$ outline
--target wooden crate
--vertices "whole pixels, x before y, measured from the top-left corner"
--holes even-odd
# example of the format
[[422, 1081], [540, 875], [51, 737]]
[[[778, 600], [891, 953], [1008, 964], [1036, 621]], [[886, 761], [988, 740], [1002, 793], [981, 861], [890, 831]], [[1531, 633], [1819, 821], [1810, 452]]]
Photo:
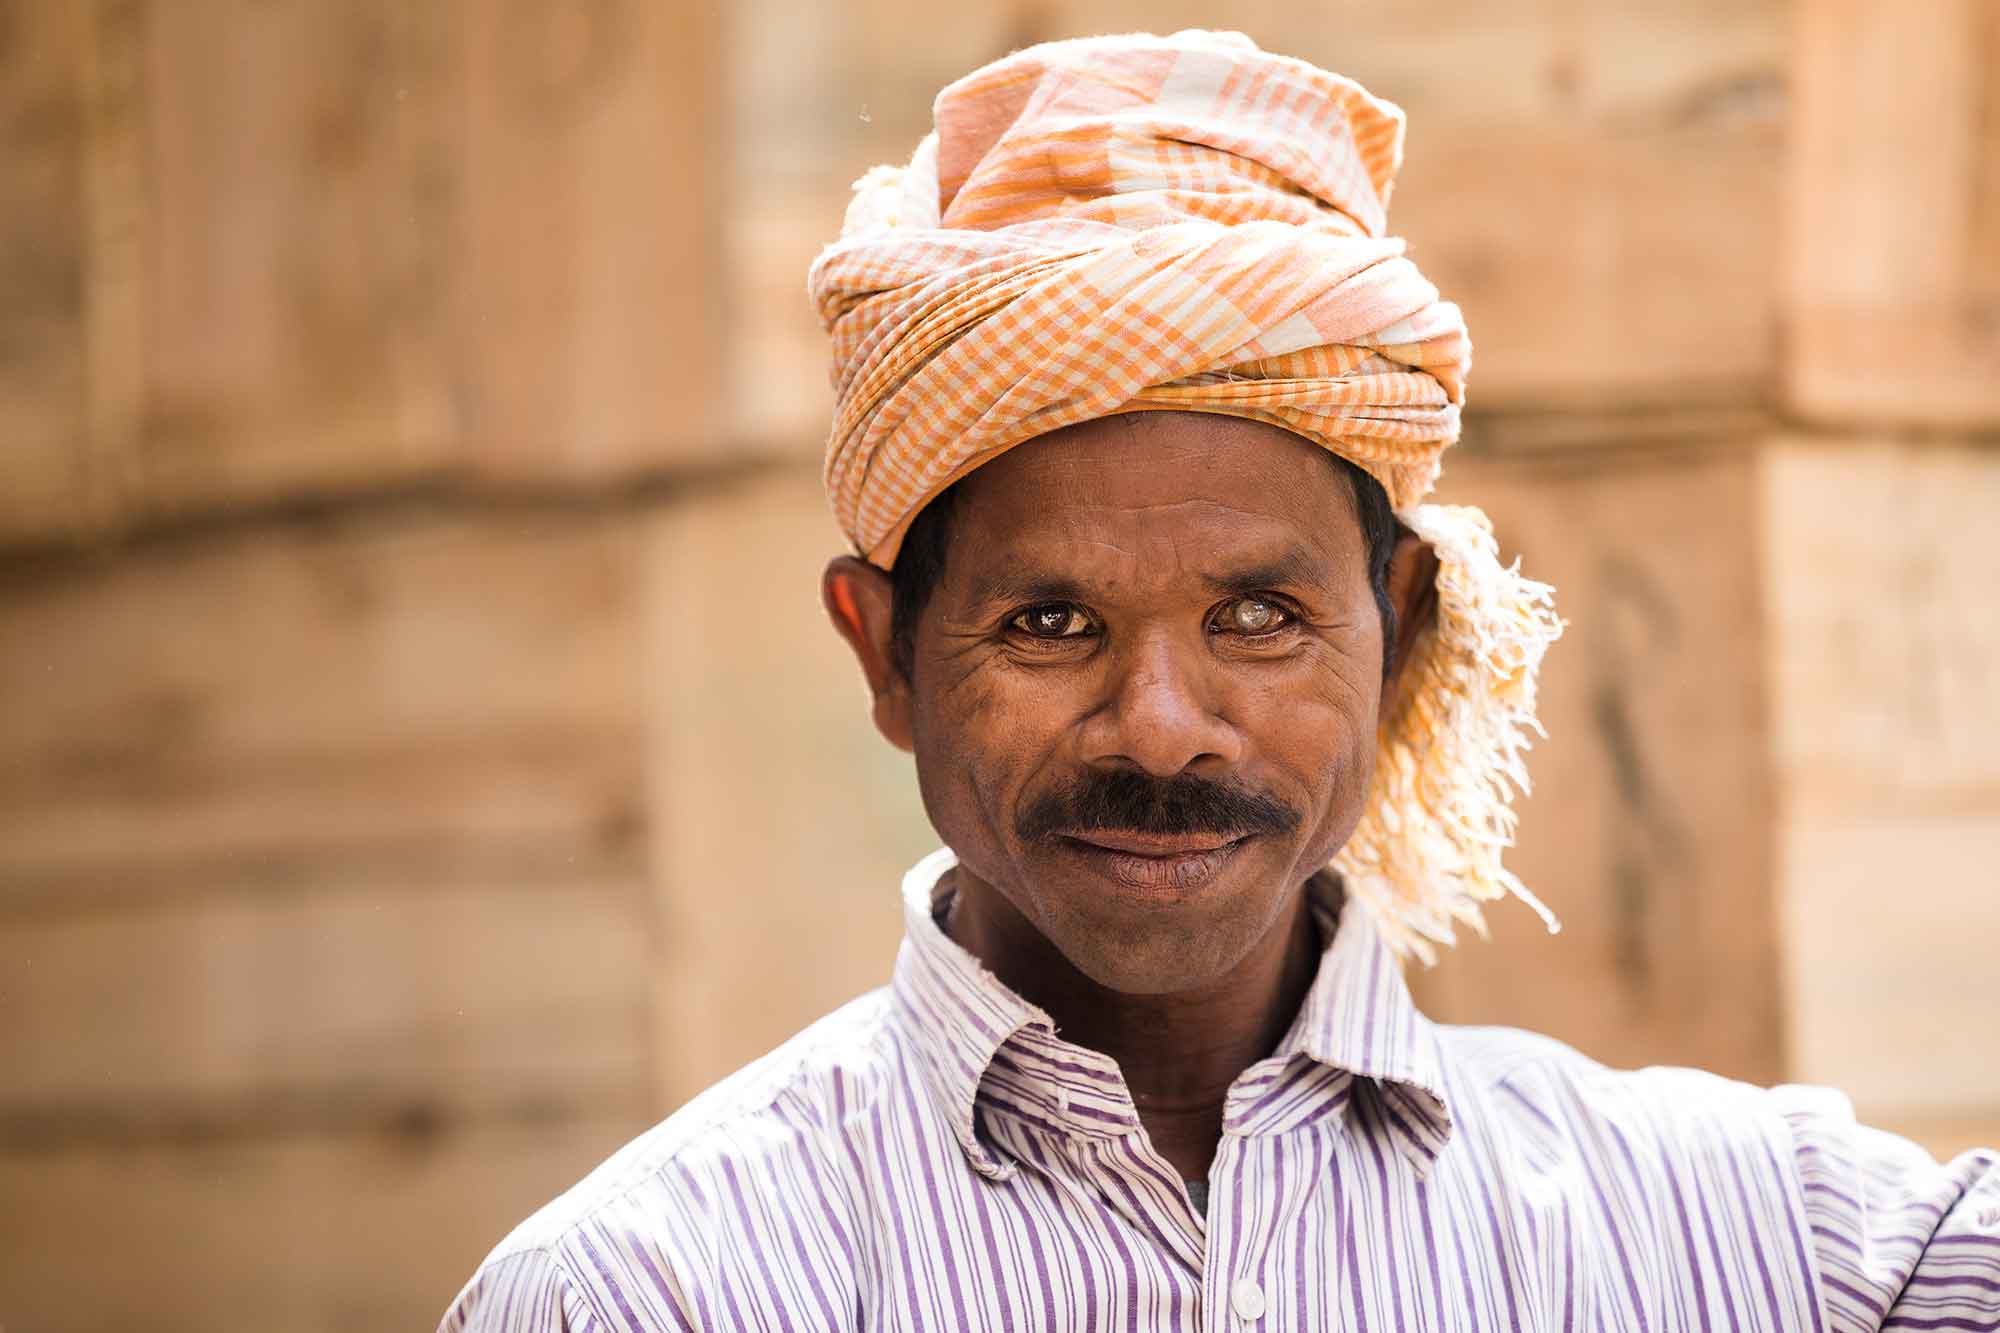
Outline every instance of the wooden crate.
[[734, 455], [715, 257], [722, 227], [711, 188], [717, 71], [714, 10], [619, 1], [580, 7], [457, 0], [450, 5], [192, 0], [185, 4], [26, 6], [9, 46], [0, 112], [18, 149], [0, 172], [10, 260], [0, 279], [0, 367], [0, 413], [10, 432], [0, 459], [0, 543], [92, 536], [257, 506], [439, 483], [580, 486]]
[[9, 1073], [0, 1100], [0, 1143], [201, 1130], [213, 1134], [255, 1134], [272, 1125], [344, 1123], [403, 1115], [464, 1117], [576, 1110], [605, 1100], [630, 1102], [650, 1077], [647, 975], [652, 962], [643, 882], [501, 879], [441, 885], [381, 872], [344, 886], [258, 894], [232, 893], [116, 910], [0, 916], [6, 962], [0, 1040]]
[[413, 508], [361, 520], [246, 526], [205, 538], [149, 542], [115, 563], [69, 558], [14, 568], [0, 592], [0, 1059], [0, 1316], [9, 1326], [211, 1328], [251, 1308], [266, 1329], [402, 1326], [434, 1320], [478, 1257], [523, 1215], [656, 1115], [651, 974], [660, 954], [647, 862], [637, 553], [632, 520], [616, 511], [448, 516]]
[[1862, 424], [1989, 429], [2000, 421], [2000, 170], [2000, 9], [1986, 0], [1938, 0], [1912, 7], [1885, 0], [1813, 0], [1797, 9], [1786, 228], [1785, 389], [1790, 408], [1801, 417], [1844, 431]]
[[[0, 1228], [0, 1318], [50, 1328], [115, 1323], [158, 1285], [149, 1327], [194, 1327], [254, 1296], [269, 1328], [433, 1318], [482, 1252], [532, 1207], [652, 1118], [888, 975], [900, 929], [899, 874], [931, 845], [907, 760], [873, 735], [856, 670], [817, 607], [817, 572], [838, 545], [813, 469], [801, 466], [650, 506], [500, 507], [475, 515], [407, 504], [369, 517], [244, 525], [206, 538], [153, 539], [114, 561], [54, 558], [15, 567], [0, 588], [0, 934], [0, 1186], [18, 1223]], [[156, 1198], [103, 1236], [98, 1253], [135, 1250], [121, 1276], [66, 1306], [91, 1211], [116, 1209], [119, 1180]], [[436, 1236], [405, 1220], [367, 1230], [368, 1197], [420, 1218], [454, 1207], [465, 1173], [495, 1150], [511, 1155]], [[168, 1207], [191, 1219], [168, 1235], [145, 1230]], [[342, 1296], [342, 1283], [380, 1262], [381, 1280]]]
[[711, 178], [725, 128], [718, 123], [717, 7], [624, 0], [575, 5], [461, 0], [465, 122], [452, 215], [463, 246], [449, 257], [463, 354], [458, 447], [472, 470], [510, 481], [592, 481], [733, 455], [729, 401], [721, 383], [727, 327], [720, 309], [716, 253], [728, 222]]
[[819, 575], [827, 559], [842, 550], [814, 468], [794, 465], [660, 514], [647, 533], [649, 760], [659, 774], [649, 820], [666, 957], [655, 976], [661, 1102], [673, 1105], [857, 994], [887, 982], [901, 931], [899, 883], [904, 870], [937, 845], [918, 798], [913, 763], [874, 732], [861, 672], [819, 605]]
[[1991, 590], [2000, 544], [1991, 516], [2000, 504], [2000, 455], [1991, 450], [1879, 439], [1784, 441], [1763, 458], [1764, 581], [1770, 610], [1772, 751], [1780, 783], [1779, 863], [1787, 957], [1785, 1010], [1793, 1076], [1841, 1085], [1867, 1114], [1893, 1123], [2000, 1122], [2000, 1038], [1991, 1021], [2000, 966], [2000, 698], [1992, 687], [2000, 650], [2000, 607]]
[[243, 1326], [297, 1333], [433, 1328], [478, 1261], [521, 1217], [568, 1186], [645, 1122], [645, 1108], [626, 1101], [585, 1116], [464, 1123], [415, 1119], [370, 1126], [276, 1132], [220, 1139], [163, 1139], [0, 1150], [0, 1314], [9, 1328], [44, 1330], [131, 1328], [188, 1333]]
[[454, 244], [450, 193], [455, 81], [437, 9], [391, 3], [249, 5], [230, 0], [145, 7], [138, 22], [99, 35], [140, 69], [135, 130], [144, 146], [144, 173], [124, 183], [138, 236], [133, 290], [106, 299], [132, 303], [142, 330], [135, 437], [127, 442], [140, 474], [130, 517], [177, 515], [316, 492], [364, 489], [435, 473], [449, 462], [453, 435], [451, 293]]
[[616, 875], [641, 868], [637, 595], [629, 579], [634, 541], [627, 525], [579, 517], [438, 518], [412, 510], [371, 519], [255, 528], [209, 540], [156, 543], [119, 562], [68, 561], [17, 568], [0, 589], [0, 794], [0, 910], [139, 900], [230, 883], [258, 887], [348, 864], [374, 868], [393, 861], [454, 875], [577, 856]]
[[9, 10], [6, 41], [0, 44], [0, 131], [8, 150], [0, 155], [0, 430], [0, 542], [47, 529], [75, 532], [85, 526], [90, 485], [87, 303], [86, 104], [79, 72], [87, 33], [71, 9], [50, 5], [26, 5]]
[[1531, 913], [1511, 903], [1490, 908], [1491, 942], [1468, 937], [1434, 969], [1411, 973], [1422, 1004], [1445, 1021], [1510, 1024], [1549, 1033], [1613, 1064], [1690, 1063], [1742, 1078], [1772, 1082], [1785, 1073], [1770, 830], [1774, 804], [1763, 679], [1767, 653], [1756, 561], [1757, 472], [1751, 448], [1729, 444], [1640, 455], [1562, 453], [1538, 459], [1451, 461], [1440, 495], [1485, 507], [1508, 555], [1553, 586], [1569, 628], [1550, 653], [1543, 675], [1541, 715], [1549, 733], [1528, 758], [1534, 793], [1522, 803], [1519, 841], [1509, 863], [1563, 920], [1563, 933], [1549, 937]]
[[1518, 908], [1496, 910], [1492, 944], [1471, 942], [1415, 981], [1430, 1011], [1449, 1020], [1516, 1023], [1554, 1034], [1613, 1064], [1693, 1063], [1752, 1080], [1825, 1082], [1851, 1093], [1865, 1118], [1917, 1134], [1946, 1152], [2000, 1122], [2000, 1045], [1988, 1021], [2000, 933], [1995, 857], [2000, 845], [2000, 710], [1990, 686], [2000, 633], [1987, 584], [2000, 556], [1987, 516], [2000, 499], [2000, 461], [1989, 449], [1800, 437], [1717, 453], [1461, 460], [1448, 469], [1444, 493], [1484, 504], [1530, 572], [1553, 581], [1572, 628], [1547, 663], [1543, 714], [1551, 733], [1529, 762], [1536, 781], [1512, 863], [1565, 919], [1565, 933], [1550, 939]]

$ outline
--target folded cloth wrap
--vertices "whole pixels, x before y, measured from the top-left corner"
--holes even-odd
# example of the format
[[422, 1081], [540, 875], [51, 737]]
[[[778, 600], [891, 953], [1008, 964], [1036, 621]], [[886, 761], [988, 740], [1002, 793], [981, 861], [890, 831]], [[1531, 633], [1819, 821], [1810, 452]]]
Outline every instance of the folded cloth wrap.
[[1462, 318], [1383, 231], [1402, 146], [1403, 113], [1346, 78], [1259, 49], [1241, 34], [1194, 32], [1057, 41], [1018, 52], [948, 86], [935, 101], [935, 126], [905, 167], [877, 166], [857, 182], [841, 235], [813, 264], [808, 285], [831, 339], [836, 406], [824, 476], [837, 519], [859, 553], [888, 569], [915, 514], [953, 482], [1016, 444], [1075, 422], [1142, 409], [1208, 412], [1268, 421], [1363, 467], [1384, 486], [1400, 519], [1438, 554], [1438, 620], [1406, 661], [1399, 704], [1379, 729], [1377, 767], [1364, 819], [1333, 863], [1399, 951], [1429, 960], [1461, 921], [1482, 929], [1479, 904], [1511, 892], [1555, 921], [1500, 860], [1512, 836], [1540, 659], [1560, 631], [1548, 588], [1500, 565], [1486, 519], [1477, 509], [1422, 504], [1458, 431], [1470, 346]]

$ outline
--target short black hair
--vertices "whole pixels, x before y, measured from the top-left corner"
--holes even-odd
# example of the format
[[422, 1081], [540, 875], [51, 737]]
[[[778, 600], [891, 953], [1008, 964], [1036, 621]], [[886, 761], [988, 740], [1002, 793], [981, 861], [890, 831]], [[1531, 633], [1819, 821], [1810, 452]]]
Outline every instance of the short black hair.
[[[892, 570], [892, 654], [895, 665], [907, 680], [914, 674], [914, 629], [944, 571], [953, 523], [960, 497], [957, 482], [926, 504], [909, 527]], [[1351, 488], [1367, 550], [1370, 582], [1382, 623], [1385, 647], [1383, 669], [1385, 680], [1392, 666], [1398, 619], [1388, 591], [1388, 570], [1397, 540], [1398, 525], [1384, 487], [1363, 469], [1331, 452], [1325, 456], [1345, 473]]]

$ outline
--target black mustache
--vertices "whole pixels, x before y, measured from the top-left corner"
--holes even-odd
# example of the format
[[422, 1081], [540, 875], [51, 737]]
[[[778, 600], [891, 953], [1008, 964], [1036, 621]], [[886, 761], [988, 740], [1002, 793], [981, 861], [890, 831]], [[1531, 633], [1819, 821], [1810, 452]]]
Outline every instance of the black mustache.
[[1302, 822], [1299, 812], [1268, 794], [1187, 773], [1161, 779], [1137, 770], [1093, 771], [1070, 780], [1037, 797], [1017, 816], [1016, 833], [1024, 841], [1038, 841], [1055, 835], [1097, 831], [1118, 831], [1160, 835], [1210, 834], [1231, 838], [1257, 834], [1289, 835]]

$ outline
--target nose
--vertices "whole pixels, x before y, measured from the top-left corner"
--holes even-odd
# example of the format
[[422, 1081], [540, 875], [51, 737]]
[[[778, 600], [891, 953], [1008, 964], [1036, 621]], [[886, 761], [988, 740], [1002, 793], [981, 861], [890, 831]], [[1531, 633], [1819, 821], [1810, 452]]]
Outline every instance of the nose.
[[1083, 758], [1090, 763], [1134, 766], [1156, 777], [1170, 777], [1206, 760], [1232, 764], [1241, 757], [1242, 738], [1236, 726], [1218, 712], [1217, 683], [1204, 644], [1185, 642], [1164, 630], [1137, 638], [1112, 659], [1104, 702], [1085, 722], [1082, 737]]

